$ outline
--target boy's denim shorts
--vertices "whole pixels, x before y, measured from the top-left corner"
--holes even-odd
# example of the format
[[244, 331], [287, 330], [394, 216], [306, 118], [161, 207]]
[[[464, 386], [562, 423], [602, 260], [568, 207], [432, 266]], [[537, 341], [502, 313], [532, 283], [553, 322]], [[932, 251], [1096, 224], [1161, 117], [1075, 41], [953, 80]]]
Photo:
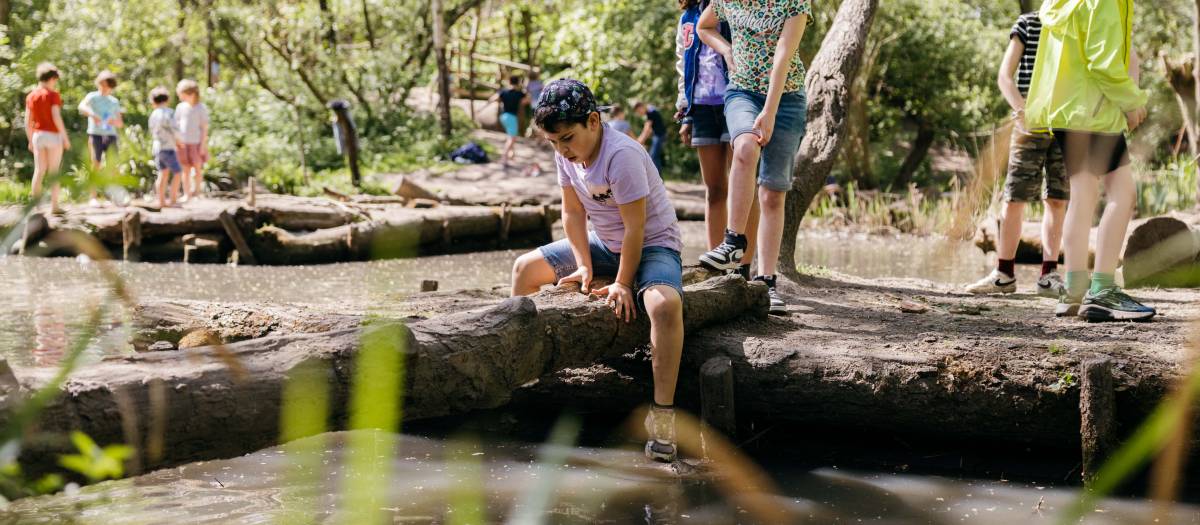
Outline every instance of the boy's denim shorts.
[[[670, 248], [653, 246], [643, 248], [640, 262], [635, 277], [634, 287], [639, 307], [644, 309], [642, 295], [650, 287], [661, 285], [671, 286], [683, 297], [682, 266], [680, 253]], [[610, 251], [594, 232], [589, 232], [589, 245], [593, 268], [593, 278], [615, 278], [618, 272], [621, 254]], [[568, 276], [578, 269], [575, 259], [568, 240], [563, 239], [538, 248], [541, 254], [554, 270], [556, 281]]]
[[[805, 133], [807, 112], [806, 94], [802, 90], [782, 94], [771, 138], [761, 152], [758, 180], [759, 185], [774, 191], [786, 191], [791, 190], [795, 157]], [[731, 137], [735, 141], [740, 135], [753, 132], [754, 122], [765, 105], [766, 95], [738, 89], [728, 89], [725, 96], [725, 115]]]
[[155, 155], [156, 159], [156, 164], [159, 171], [168, 171], [179, 175], [183, 171], [175, 150], [161, 150]]
[[689, 114], [692, 119], [692, 132], [691, 147], [718, 145], [731, 142], [731, 138], [728, 132], [724, 111], [724, 105], [693, 105]]

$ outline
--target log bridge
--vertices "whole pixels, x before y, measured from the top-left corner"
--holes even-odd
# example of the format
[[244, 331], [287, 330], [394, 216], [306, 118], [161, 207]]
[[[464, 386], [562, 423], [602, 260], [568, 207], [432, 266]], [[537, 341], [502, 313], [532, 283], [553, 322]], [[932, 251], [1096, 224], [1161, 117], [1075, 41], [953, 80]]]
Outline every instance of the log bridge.
[[71, 206], [64, 215], [35, 214], [26, 222], [15, 209], [0, 213], [0, 226], [19, 228], [22, 234], [10, 251], [32, 255], [76, 255], [76, 250], [53, 241], [53, 233], [60, 231], [82, 232], [103, 244], [116, 259], [168, 262], [224, 263], [235, 257], [238, 263], [271, 265], [314, 264], [534, 246], [547, 242], [561, 211], [555, 206], [456, 206], [399, 197], [365, 198], [344, 202], [327, 199], [258, 194], [253, 205], [239, 199], [213, 198], [190, 202], [179, 208]]

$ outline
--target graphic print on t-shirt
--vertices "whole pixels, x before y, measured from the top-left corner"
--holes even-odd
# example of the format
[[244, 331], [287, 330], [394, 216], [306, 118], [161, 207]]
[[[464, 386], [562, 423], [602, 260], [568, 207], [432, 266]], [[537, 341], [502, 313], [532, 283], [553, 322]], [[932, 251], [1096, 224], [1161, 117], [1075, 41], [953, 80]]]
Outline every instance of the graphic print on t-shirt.
[[[804, 14], [811, 16], [812, 12], [809, 0], [714, 0], [712, 5], [719, 18], [726, 21], [731, 28], [734, 65], [730, 77], [731, 87], [764, 94], [768, 91], [775, 50], [785, 23], [790, 18]], [[791, 59], [789, 69], [784, 88], [784, 92], [794, 92], [803, 89], [805, 69], [798, 52]]]

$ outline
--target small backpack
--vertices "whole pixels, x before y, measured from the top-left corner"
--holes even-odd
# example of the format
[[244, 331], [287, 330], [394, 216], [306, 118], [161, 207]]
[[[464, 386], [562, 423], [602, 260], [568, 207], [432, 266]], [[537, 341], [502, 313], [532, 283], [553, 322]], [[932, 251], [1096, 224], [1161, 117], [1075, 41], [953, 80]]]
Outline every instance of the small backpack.
[[488, 163], [489, 161], [486, 151], [478, 144], [474, 142], [468, 142], [468, 143], [450, 153], [450, 159], [455, 162], [463, 164], [481, 164]]

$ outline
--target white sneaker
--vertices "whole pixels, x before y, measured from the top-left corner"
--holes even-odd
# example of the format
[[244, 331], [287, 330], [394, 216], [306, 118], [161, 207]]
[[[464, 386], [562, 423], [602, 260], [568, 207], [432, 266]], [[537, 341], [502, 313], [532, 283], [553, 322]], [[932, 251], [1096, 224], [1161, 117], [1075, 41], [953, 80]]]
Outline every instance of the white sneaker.
[[998, 293], [1007, 294], [1015, 293], [1017, 288], [1015, 278], [1001, 272], [998, 269], [993, 271], [987, 276], [975, 283], [966, 287], [965, 290], [968, 293], [981, 295]]
[[1037, 285], [1037, 291], [1039, 296], [1054, 298], [1058, 297], [1065, 292], [1065, 284], [1061, 275], [1057, 272], [1050, 272], [1039, 279]]

